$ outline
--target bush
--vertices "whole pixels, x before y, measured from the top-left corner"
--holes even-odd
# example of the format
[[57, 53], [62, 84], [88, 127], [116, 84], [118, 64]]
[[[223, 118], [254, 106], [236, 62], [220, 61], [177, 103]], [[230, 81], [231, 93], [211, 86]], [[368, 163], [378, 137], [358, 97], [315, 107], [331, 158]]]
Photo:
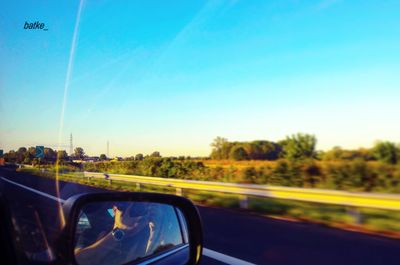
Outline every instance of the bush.
[[321, 181], [321, 168], [313, 161], [306, 161], [302, 166], [302, 171], [304, 175], [304, 181], [303, 185], [306, 187], [312, 187], [312, 188], [319, 184]]
[[263, 184], [278, 186], [322, 188], [355, 191], [387, 192], [400, 193], [400, 165], [393, 165], [376, 161], [367, 161], [360, 159], [353, 161], [316, 161], [312, 159], [299, 161], [294, 161], [282, 159], [266, 164], [256, 164], [252, 161], [246, 162], [230, 162], [212, 167], [207, 167], [200, 161], [187, 159], [183, 160], [157, 157], [147, 157], [141, 161], [105, 161], [85, 164], [84, 169], [88, 171], [140, 175], [158, 177], [212, 181]]
[[248, 183], [257, 183], [257, 178], [258, 174], [255, 168], [253, 167], [245, 167], [241, 172], [241, 176], [240, 176], [241, 181], [239, 182]]

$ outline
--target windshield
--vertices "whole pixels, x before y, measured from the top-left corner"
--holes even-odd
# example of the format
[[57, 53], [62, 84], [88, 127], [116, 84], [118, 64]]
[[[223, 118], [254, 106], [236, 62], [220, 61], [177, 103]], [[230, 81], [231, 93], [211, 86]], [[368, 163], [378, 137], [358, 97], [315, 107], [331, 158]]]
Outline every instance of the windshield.
[[[76, 194], [106, 191], [166, 193], [186, 197], [196, 204], [203, 222], [204, 249], [201, 264], [398, 264], [400, 229], [400, 66], [400, 3], [396, 1], [293, 0], [275, 1], [220, 0], [216, 1], [91, 1], [18, 1], [2, 1], [0, 8], [0, 192], [10, 210], [13, 229], [13, 241], [19, 257], [32, 261], [58, 261], [54, 249], [61, 232], [68, 220], [63, 209], [66, 200]], [[161, 207], [164, 212], [177, 219], [170, 222], [171, 231], [182, 231], [181, 237], [159, 242], [159, 254], [188, 242], [187, 224], [179, 211]], [[112, 206], [94, 207], [102, 214], [97, 220], [114, 241], [126, 231], [115, 231]], [[82, 211], [79, 233], [92, 229], [91, 212]], [[139, 251], [128, 260], [113, 260], [119, 264], [137, 261], [144, 257]], [[91, 239], [77, 238], [77, 248], [87, 247]], [[97, 233], [95, 241], [103, 236]], [[157, 255], [156, 246], [151, 255]]]

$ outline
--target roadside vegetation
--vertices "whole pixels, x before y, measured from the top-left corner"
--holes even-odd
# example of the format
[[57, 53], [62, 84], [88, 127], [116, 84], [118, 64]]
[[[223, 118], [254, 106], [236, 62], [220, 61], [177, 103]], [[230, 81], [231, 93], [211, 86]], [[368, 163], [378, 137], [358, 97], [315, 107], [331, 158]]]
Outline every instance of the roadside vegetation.
[[218, 136], [211, 145], [212, 149], [210, 156], [205, 158], [175, 157], [162, 157], [158, 151], [148, 155], [139, 154], [123, 159], [109, 159], [103, 154], [96, 158], [98, 162], [77, 163], [72, 161], [86, 158], [83, 148], [78, 147], [70, 157], [64, 150], [56, 151], [45, 147], [45, 158], [41, 161], [35, 157], [35, 147], [20, 148], [16, 151], [11, 150], [4, 155], [7, 162], [22, 163], [37, 166], [53, 165], [58, 160], [60, 166], [68, 166], [79, 170], [169, 178], [256, 184], [295, 187], [331, 189], [337, 190], [392, 193], [400, 193], [400, 149], [398, 144], [386, 141], [379, 141], [371, 148], [362, 148], [354, 150], [349, 150], [335, 147], [327, 151], [320, 151], [316, 150], [317, 138], [312, 135], [299, 133], [288, 137], [278, 142], [263, 140], [247, 142], [231, 142], [224, 138]]

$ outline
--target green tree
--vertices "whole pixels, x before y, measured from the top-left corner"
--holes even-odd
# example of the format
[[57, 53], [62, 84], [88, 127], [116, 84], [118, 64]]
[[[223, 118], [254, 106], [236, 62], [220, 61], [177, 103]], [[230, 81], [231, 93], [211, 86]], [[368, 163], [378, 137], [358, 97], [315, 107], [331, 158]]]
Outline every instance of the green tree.
[[47, 161], [52, 161], [50, 162], [56, 161], [57, 157], [57, 153], [51, 148], [44, 148], [44, 159]]
[[398, 162], [399, 158], [399, 149], [394, 143], [387, 141], [378, 141], [373, 148], [373, 153], [374, 157], [380, 161], [381, 161], [388, 164], [395, 164]]
[[32, 164], [34, 157], [35, 159], [36, 152], [36, 148], [34, 147], [29, 147], [27, 151], [25, 152], [24, 159], [24, 164]]
[[144, 159], [144, 158], [143, 154], [139, 153], [135, 155], [135, 160], [140, 161]]
[[27, 151], [28, 150], [24, 147], [21, 147], [17, 150], [16, 155], [16, 162], [18, 163], [22, 163], [24, 161], [25, 155]]
[[311, 158], [315, 158], [317, 155], [316, 149], [316, 145], [317, 141], [314, 135], [298, 133], [286, 138], [283, 144], [284, 156], [291, 160]]
[[107, 156], [105, 154], [101, 154], [99, 158], [102, 162], [103, 161], [107, 160]]
[[254, 141], [249, 143], [245, 145], [245, 148], [248, 154], [250, 159], [257, 160], [274, 160], [278, 159], [281, 151], [282, 151], [282, 147], [278, 144], [273, 142], [268, 141], [264, 141], [258, 140], [259, 141]]
[[28, 153], [30, 158], [33, 159], [35, 157], [36, 153], [36, 148], [34, 147], [29, 147], [28, 151], [26, 152]]
[[232, 148], [229, 155], [229, 158], [235, 160], [239, 161], [242, 160], [246, 160], [248, 159], [248, 155], [246, 151], [243, 147], [239, 146], [236, 146]]
[[161, 157], [160, 152], [156, 151], [155, 151], [149, 156], [154, 157]]
[[214, 139], [214, 140], [211, 144], [212, 149], [211, 158], [214, 159], [224, 159], [228, 158], [229, 153], [227, 153], [227, 150], [228, 140], [225, 138], [219, 136]]
[[28, 149], [24, 147], [20, 147], [17, 152], [17, 153], [21, 153], [22, 154], [26, 152], [27, 150]]
[[16, 152], [14, 150], [10, 150], [8, 153], [4, 154], [4, 158], [6, 162], [15, 163], [16, 161]]
[[85, 154], [84, 150], [82, 149], [84, 148], [78, 147], [74, 149], [74, 157], [78, 159], [83, 159]]

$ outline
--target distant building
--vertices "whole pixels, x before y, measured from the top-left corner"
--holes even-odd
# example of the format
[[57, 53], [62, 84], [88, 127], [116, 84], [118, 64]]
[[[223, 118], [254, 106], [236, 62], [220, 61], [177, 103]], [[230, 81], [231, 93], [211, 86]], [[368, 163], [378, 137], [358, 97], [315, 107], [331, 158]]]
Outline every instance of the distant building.
[[85, 157], [82, 159], [73, 159], [72, 162], [75, 163], [89, 163], [96, 162], [100, 161], [100, 158], [96, 156], [92, 156], [94, 157]]
[[84, 161], [87, 162], [96, 162], [100, 161], [100, 158], [98, 156], [94, 156], [92, 157], [88, 157], [84, 158]]

